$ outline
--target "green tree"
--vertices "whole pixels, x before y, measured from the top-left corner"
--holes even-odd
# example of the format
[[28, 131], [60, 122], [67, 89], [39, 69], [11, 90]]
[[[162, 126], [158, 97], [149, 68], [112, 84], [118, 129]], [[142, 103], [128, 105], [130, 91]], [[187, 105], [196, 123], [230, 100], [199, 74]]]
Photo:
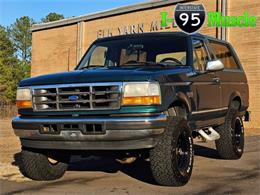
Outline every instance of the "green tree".
[[32, 19], [27, 16], [24, 16], [16, 20], [15, 23], [10, 26], [9, 31], [10, 37], [12, 41], [17, 52], [18, 57], [24, 62], [29, 63], [30, 63], [31, 59], [31, 53], [32, 37], [30, 29], [33, 23], [34, 23]]
[[44, 23], [60, 20], [65, 18], [64, 17], [62, 14], [57, 14], [59, 13], [51, 12], [53, 13], [49, 13], [49, 14], [40, 20]]
[[19, 81], [30, 76], [30, 67], [28, 63], [26, 62], [21, 61], [15, 57], [16, 50], [14, 45], [8, 36], [7, 30], [4, 27], [0, 26], [0, 103], [8, 103], [13, 102], [15, 101], [16, 91]]
[[30, 65], [20, 61], [18, 61], [15, 65], [11, 67], [4, 64], [0, 62], [0, 73], [1, 71], [0, 78], [0, 85], [2, 89], [2, 90], [0, 93], [0, 99], [1, 103], [14, 103], [16, 98], [16, 90], [19, 83], [22, 79], [29, 77], [30, 73]]
[[15, 51], [16, 51], [14, 46], [11, 40], [9, 39], [8, 34], [6, 28], [0, 25], [0, 58], [2, 62], [3, 63], [8, 64], [13, 60]]
[[15, 49], [12, 42], [11, 41], [8, 36], [8, 34], [6, 30], [7, 29], [2, 26], [0, 26], [0, 101], [2, 102], [6, 102], [8, 98], [6, 96], [6, 92], [8, 88], [8, 80], [7, 80], [9, 73], [7, 73], [9, 67], [10, 69], [17, 61], [15, 57], [14, 58]]

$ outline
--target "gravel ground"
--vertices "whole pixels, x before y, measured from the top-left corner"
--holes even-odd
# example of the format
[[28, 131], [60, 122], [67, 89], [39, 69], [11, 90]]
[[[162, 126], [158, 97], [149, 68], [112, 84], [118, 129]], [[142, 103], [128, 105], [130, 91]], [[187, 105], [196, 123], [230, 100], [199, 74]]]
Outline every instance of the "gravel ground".
[[125, 166], [119, 164], [112, 159], [96, 157], [82, 159], [78, 157], [74, 157], [69, 169], [63, 178], [59, 180], [51, 182], [37, 182], [29, 180], [21, 175], [14, 161], [14, 155], [18, 154], [20, 150], [20, 144], [18, 138], [13, 134], [10, 119], [0, 120], [0, 194], [51, 194], [119, 194], [176, 194], [249, 194], [260, 194], [260, 129], [246, 129], [246, 144], [245, 153], [241, 159], [231, 161], [218, 159], [213, 143], [202, 143], [196, 142], [195, 153], [195, 160], [193, 174], [191, 180], [186, 186], [178, 188], [163, 187], [155, 185], [152, 182], [148, 167], [149, 162], [138, 161], [130, 165]]

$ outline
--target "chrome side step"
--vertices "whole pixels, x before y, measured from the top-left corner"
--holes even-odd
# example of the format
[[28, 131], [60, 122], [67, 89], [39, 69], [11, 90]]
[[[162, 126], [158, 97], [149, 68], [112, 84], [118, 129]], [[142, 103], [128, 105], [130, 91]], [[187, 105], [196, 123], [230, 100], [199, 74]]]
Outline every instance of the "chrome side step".
[[209, 141], [214, 141], [219, 139], [220, 137], [219, 133], [212, 128], [213, 127], [209, 127], [205, 129], [200, 129], [198, 132], [202, 137]]

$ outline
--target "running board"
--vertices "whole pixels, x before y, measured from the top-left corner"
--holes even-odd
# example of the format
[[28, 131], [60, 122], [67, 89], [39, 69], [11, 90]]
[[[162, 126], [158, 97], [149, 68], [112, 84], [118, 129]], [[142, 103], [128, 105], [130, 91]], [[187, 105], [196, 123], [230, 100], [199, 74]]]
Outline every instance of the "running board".
[[214, 141], [219, 139], [220, 137], [219, 133], [216, 131], [211, 127], [210, 127], [206, 129], [202, 129], [197, 132], [204, 138], [209, 141]]

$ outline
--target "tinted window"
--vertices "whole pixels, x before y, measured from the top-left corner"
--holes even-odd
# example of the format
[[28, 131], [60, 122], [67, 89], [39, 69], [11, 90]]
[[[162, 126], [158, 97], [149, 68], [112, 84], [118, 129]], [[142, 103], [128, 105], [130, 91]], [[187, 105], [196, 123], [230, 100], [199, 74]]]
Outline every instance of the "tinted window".
[[200, 40], [193, 39], [193, 65], [195, 70], [200, 71], [204, 71], [205, 69], [206, 64], [209, 59], [204, 43]]
[[96, 48], [93, 52], [89, 62], [90, 67], [91, 66], [104, 66], [105, 62], [105, 58], [107, 50], [107, 47], [103, 47], [99, 46], [100, 47], [96, 47]]
[[120, 61], [120, 65], [126, 64], [130, 62], [140, 61], [145, 62], [147, 58], [147, 53], [146, 51], [132, 52], [131, 52], [127, 49], [122, 49], [121, 51], [120, 58], [119, 63]]
[[[159, 37], [147, 37], [135, 38], [137, 37], [129, 38], [115, 39], [100, 41], [96, 42], [88, 51], [84, 56], [78, 68], [79, 69], [92, 66], [139, 66], [148, 65], [142, 62], [158, 62], [173, 66], [186, 65], [187, 57], [187, 41], [186, 37], [176, 36], [167, 36], [162, 37], [158, 36]], [[141, 62], [143, 63], [136, 63]]]
[[227, 45], [212, 41], [209, 42], [209, 43], [213, 51], [218, 59], [221, 60], [224, 65], [225, 69], [239, 69], [239, 67], [234, 58], [232, 54], [232, 52], [228, 46], [229, 45]]
[[176, 59], [182, 63], [182, 64], [186, 64], [186, 52], [173, 52], [171, 53], [166, 53], [158, 54], [156, 57], [156, 62], [168, 61], [167, 60], [168, 58], [169, 62], [172, 58]]

